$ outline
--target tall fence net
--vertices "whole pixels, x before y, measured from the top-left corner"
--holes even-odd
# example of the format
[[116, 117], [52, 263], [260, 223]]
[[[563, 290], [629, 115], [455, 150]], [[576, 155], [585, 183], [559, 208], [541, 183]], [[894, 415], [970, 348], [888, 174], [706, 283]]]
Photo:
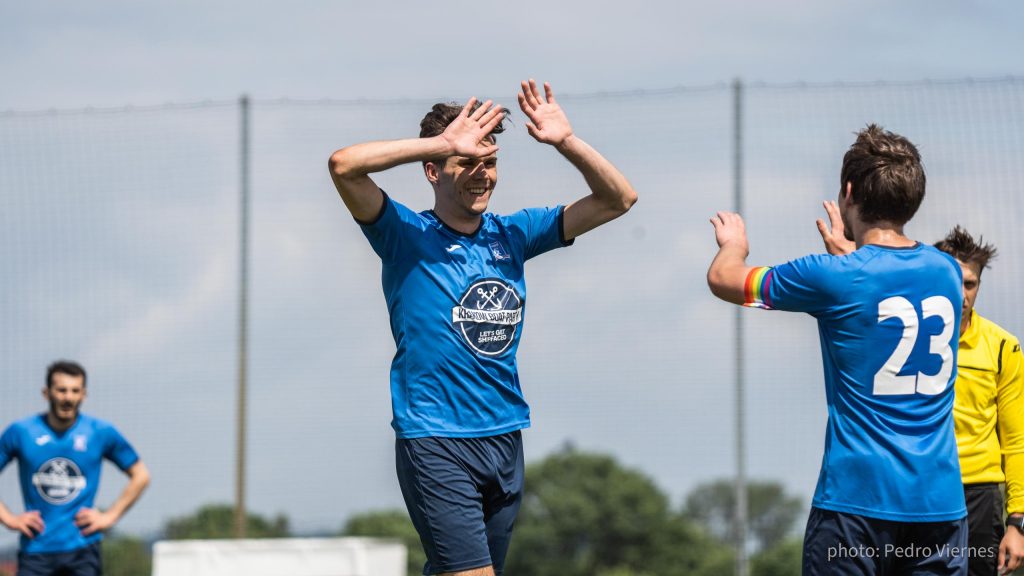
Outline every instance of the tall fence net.
[[[209, 503], [233, 501], [239, 253], [239, 106], [233, 102], [189, 105], [0, 115], [0, 426], [46, 409], [40, 395], [46, 364], [58, 358], [77, 358], [90, 372], [85, 412], [113, 421], [136, 447], [153, 473], [153, 485], [117, 529], [148, 539], [168, 522]], [[733, 206], [733, 89], [723, 86], [560, 97], [577, 133], [615, 163], [637, 188], [641, 200], [629, 214], [528, 265], [531, 304], [518, 362], [534, 425], [525, 435], [528, 461], [566, 445], [605, 453], [648, 474], [676, 500], [700, 482], [734, 475], [734, 308], [710, 296], [704, 274], [716, 249], [709, 217]], [[331, 151], [356, 142], [414, 136], [430, 100], [333, 102], [256, 101], [252, 106], [248, 508], [263, 515], [287, 515], [293, 533], [335, 533], [350, 514], [402, 505], [395, 475], [387, 371], [394, 348], [380, 287], [380, 264], [333, 190], [325, 164]], [[1024, 331], [1014, 307], [1021, 271], [1024, 164], [1024, 79], [893, 84], [747, 85], [743, 91], [743, 202], [754, 264], [773, 264], [823, 249], [813, 221], [824, 215], [820, 202], [838, 196], [840, 159], [857, 131], [871, 121], [904, 135], [920, 146], [928, 176], [928, 195], [907, 233], [930, 244], [958, 223], [998, 246], [1001, 255], [985, 275], [977, 309], [1017, 335]], [[749, 476], [777, 480], [809, 502], [820, 462], [825, 410], [817, 332], [810, 317], [745, 309]], [[500, 137], [499, 182], [490, 209], [503, 214], [527, 206], [566, 204], [587, 193], [583, 179], [556, 151], [529, 138], [522, 114], [513, 114], [511, 129]], [[433, 206], [432, 194], [417, 164], [382, 172], [374, 178], [393, 198], [419, 211]], [[16, 475], [10, 467], [0, 477], [0, 501], [21, 510]], [[121, 473], [106, 469], [98, 502], [110, 503], [125, 484]], [[5, 532], [0, 548], [16, 548], [16, 537]]]

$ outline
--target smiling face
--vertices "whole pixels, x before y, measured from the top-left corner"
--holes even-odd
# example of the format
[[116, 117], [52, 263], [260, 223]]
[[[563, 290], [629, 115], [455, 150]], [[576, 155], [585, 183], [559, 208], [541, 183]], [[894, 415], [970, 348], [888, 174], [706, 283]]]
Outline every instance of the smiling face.
[[71, 426], [78, 417], [80, 406], [86, 395], [84, 377], [71, 375], [59, 372], [52, 373], [50, 384], [42, 391], [49, 404], [49, 422], [57, 429], [65, 429]]
[[427, 163], [425, 169], [427, 177], [435, 188], [435, 211], [441, 219], [451, 226], [466, 225], [475, 226], [481, 216], [486, 210], [497, 180], [497, 156], [493, 154], [485, 157], [471, 157], [455, 156], [447, 158], [443, 163]]

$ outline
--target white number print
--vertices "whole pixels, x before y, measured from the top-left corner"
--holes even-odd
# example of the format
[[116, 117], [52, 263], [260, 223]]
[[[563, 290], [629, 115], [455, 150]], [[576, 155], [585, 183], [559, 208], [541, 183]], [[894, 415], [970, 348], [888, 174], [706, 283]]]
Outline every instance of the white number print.
[[889, 297], [878, 304], [878, 323], [897, 317], [904, 326], [901, 338], [896, 348], [874, 377], [873, 388], [874, 395], [901, 395], [918, 393], [926, 395], [936, 395], [945, 390], [953, 368], [953, 353], [949, 343], [955, 327], [955, 316], [953, 307], [949, 299], [942, 296], [933, 296], [921, 301], [922, 319], [937, 316], [943, 321], [943, 329], [941, 333], [930, 337], [929, 352], [941, 357], [942, 363], [940, 370], [934, 375], [921, 373], [898, 376], [911, 353], [918, 336], [920, 322], [913, 304], [904, 297]]

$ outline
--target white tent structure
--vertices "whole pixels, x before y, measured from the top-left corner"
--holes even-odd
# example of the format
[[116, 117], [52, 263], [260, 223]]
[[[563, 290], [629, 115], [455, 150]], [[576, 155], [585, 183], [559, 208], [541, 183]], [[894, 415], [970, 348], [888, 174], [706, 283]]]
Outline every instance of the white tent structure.
[[310, 538], [159, 541], [154, 546], [153, 576], [405, 576], [407, 553], [405, 546], [397, 540], [353, 537], [339, 538]]

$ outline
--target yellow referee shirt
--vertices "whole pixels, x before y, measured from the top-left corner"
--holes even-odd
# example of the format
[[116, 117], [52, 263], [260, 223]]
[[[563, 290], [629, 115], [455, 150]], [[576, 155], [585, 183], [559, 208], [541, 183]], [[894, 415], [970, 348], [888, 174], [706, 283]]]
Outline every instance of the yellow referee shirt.
[[1001, 327], [972, 311], [971, 327], [960, 337], [959, 346], [954, 411], [955, 427], [963, 484], [1006, 482], [1008, 513], [1024, 513], [1024, 374], [1021, 370], [1021, 351], [1018, 339]]

